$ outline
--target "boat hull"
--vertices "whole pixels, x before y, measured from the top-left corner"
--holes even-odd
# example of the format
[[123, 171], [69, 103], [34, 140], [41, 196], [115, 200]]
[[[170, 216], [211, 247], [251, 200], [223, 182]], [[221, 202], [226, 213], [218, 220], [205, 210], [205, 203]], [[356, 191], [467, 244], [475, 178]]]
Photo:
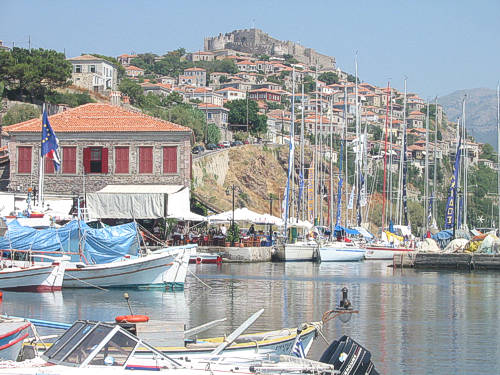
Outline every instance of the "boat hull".
[[131, 259], [98, 265], [92, 265], [80, 268], [68, 268], [64, 278], [63, 287], [68, 288], [90, 288], [96, 286], [110, 288], [131, 288], [182, 287], [186, 276], [186, 271], [179, 275], [179, 272], [168, 272], [174, 270], [177, 262], [180, 268], [185, 261], [187, 267], [189, 255], [186, 257], [178, 251], [164, 251], [164, 252], [152, 254], [135, 259]]
[[15, 361], [20, 353], [21, 348], [23, 344], [23, 340], [27, 338], [29, 334], [28, 331], [31, 324], [26, 322], [2, 322], [0, 325], [0, 360], [6, 360]]
[[393, 260], [394, 255], [401, 254], [406, 254], [411, 253], [415, 250], [412, 249], [404, 248], [376, 247], [366, 247], [365, 259], [370, 260]]
[[61, 264], [55, 265], [35, 266], [24, 268], [18, 268], [16, 267], [3, 269], [0, 273], [0, 290], [22, 292], [49, 292], [60, 291], [62, 288], [65, 266]]
[[284, 254], [283, 261], [311, 261], [316, 260], [318, 251], [318, 245], [303, 244], [297, 243], [295, 244], [286, 244], [284, 247]]
[[364, 257], [365, 249], [355, 246], [349, 246], [343, 243], [342, 244], [320, 247], [319, 252], [320, 258], [322, 262], [350, 262], [361, 261]]

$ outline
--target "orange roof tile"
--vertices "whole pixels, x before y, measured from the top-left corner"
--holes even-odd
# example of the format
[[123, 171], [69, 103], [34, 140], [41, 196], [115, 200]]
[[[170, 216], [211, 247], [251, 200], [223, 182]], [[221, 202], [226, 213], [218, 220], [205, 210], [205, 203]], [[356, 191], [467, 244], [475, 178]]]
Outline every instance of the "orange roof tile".
[[131, 65], [124, 68], [127, 70], [142, 71], [144, 71], [144, 69]]
[[[177, 124], [152, 117], [139, 112], [134, 112], [115, 106], [109, 104], [93, 103], [89, 103], [48, 117], [50, 123], [55, 133], [71, 133], [114, 132], [159, 132], [172, 131], [191, 132], [191, 129]], [[41, 117], [16, 124], [4, 127], [3, 130], [10, 134], [41, 132], [42, 126]]]
[[192, 68], [187, 68], [183, 70], [185, 71], [206, 71], [206, 69], [194, 67]]

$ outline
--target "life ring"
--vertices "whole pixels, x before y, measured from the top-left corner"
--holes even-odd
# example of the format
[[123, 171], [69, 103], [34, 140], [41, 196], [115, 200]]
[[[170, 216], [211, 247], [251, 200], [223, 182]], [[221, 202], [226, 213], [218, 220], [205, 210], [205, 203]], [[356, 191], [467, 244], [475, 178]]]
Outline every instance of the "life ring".
[[142, 323], [147, 322], [149, 321], [149, 317], [145, 315], [126, 315], [122, 316], [118, 316], [114, 318], [117, 323]]

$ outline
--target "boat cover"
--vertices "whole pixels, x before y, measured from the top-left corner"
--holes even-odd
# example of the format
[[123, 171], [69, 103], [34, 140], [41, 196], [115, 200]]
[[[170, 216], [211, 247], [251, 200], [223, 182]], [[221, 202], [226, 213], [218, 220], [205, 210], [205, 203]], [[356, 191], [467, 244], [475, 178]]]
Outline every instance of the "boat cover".
[[337, 225], [334, 230], [336, 232], [344, 232], [351, 235], [359, 235], [360, 233], [358, 230], [354, 229], [347, 228]]
[[[137, 255], [139, 249], [136, 222], [131, 222], [126, 224], [98, 229], [91, 228], [82, 221], [74, 220], [59, 228], [50, 228], [38, 230], [33, 228], [20, 225], [16, 219], [8, 224], [8, 229], [4, 236], [0, 237], [0, 250], [7, 250], [11, 249], [50, 252], [64, 251], [78, 253], [80, 246], [85, 257], [89, 263], [96, 264], [108, 263], [119, 259], [126, 255]], [[71, 259], [76, 262], [81, 259]]]

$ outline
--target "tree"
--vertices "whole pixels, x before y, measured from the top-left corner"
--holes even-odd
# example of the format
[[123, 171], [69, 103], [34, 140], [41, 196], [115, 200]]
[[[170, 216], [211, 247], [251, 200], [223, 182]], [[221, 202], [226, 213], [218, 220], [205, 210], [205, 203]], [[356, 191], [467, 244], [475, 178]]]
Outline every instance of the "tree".
[[121, 82], [118, 88], [122, 93], [126, 95], [130, 98], [131, 104], [137, 104], [141, 100], [144, 95], [143, 94], [143, 88], [137, 83], [131, 80], [131, 79], [126, 78], [121, 81]]
[[27, 95], [32, 103], [36, 100], [44, 100], [47, 93], [57, 88], [66, 86], [71, 75], [72, 66], [70, 62], [66, 60], [64, 54], [53, 50], [35, 49], [26, 49], [14, 47], [11, 51], [0, 51], [0, 80], [5, 84], [7, 91], [7, 96], [19, 99], [21, 99]]
[[238, 100], [229, 101], [223, 105], [230, 110], [229, 115], [229, 124], [246, 124], [247, 120], [247, 106], [248, 108], [248, 119], [249, 129], [252, 134], [264, 133], [267, 129], [267, 116], [258, 113], [258, 106], [256, 102], [251, 100], [242, 99]]
[[219, 128], [216, 124], [212, 123], [209, 123], [207, 127], [207, 144], [211, 143], [215, 144], [219, 143], [219, 142], [221, 138], [221, 132]]
[[20, 123], [31, 119], [39, 117], [41, 114], [40, 110], [36, 107], [32, 105], [28, 104], [16, 104], [7, 111], [3, 117], [2, 122], [3, 126]]
[[170, 107], [183, 103], [183, 99], [182, 95], [175, 91], [174, 91], [164, 98], [162, 102], [166, 107]]
[[46, 95], [46, 101], [50, 103], [57, 104], [66, 104], [72, 107], [76, 107], [84, 104], [96, 102], [91, 97], [88, 92], [79, 93], [65, 92], [66, 93], [58, 92], [52, 92]]
[[493, 148], [489, 143], [485, 143], [483, 147], [482, 148], [482, 152], [480, 157], [483, 159], [491, 160], [492, 161], [496, 161], [496, 155]]
[[339, 79], [337, 74], [333, 72], [323, 72], [325, 73], [321, 73], [318, 77], [318, 81], [319, 80], [326, 83], [328, 85], [335, 84], [339, 82]]
[[[356, 77], [354, 75], [350, 74], [348, 74], [347, 79], [348, 83], [349, 82], [355, 83], [356, 81]], [[358, 78], [358, 84], [360, 81], [359, 76]]]
[[305, 77], [303, 81], [304, 87], [304, 92], [307, 93], [313, 92], [315, 90], [316, 84], [314, 80], [311, 76], [310, 76], [309, 75]]

